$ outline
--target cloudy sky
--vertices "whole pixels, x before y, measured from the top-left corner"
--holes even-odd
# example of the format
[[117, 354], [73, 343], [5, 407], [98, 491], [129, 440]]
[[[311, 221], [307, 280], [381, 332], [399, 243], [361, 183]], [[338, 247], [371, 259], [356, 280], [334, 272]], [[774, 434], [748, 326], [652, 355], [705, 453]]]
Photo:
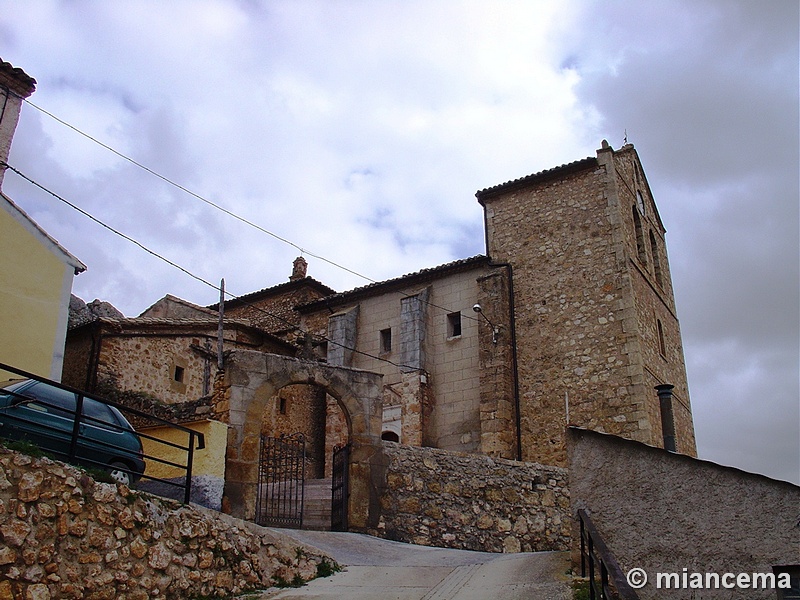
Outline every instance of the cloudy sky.
[[[476, 190], [592, 155], [604, 137], [617, 149], [626, 138], [637, 147], [665, 225], [685, 349], [700, 457], [778, 478], [800, 482], [800, 424], [798, 328], [798, 3], [794, 0], [675, 0], [671, 2], [564, 0], [515, 2], [421, 1], [86, 1], [0, 0], [0, 56], [38, 80], [32, 103], [163, 176], [294, 244], [289, 244], [230, 217], [84, 137], [30, 104], [24, 106], [9, 162], [31, 178], [200, 277], [217, 284], [221, 277], [237, 296], [285, 281], [300, 247], [309, 261], [309, 274], [340, 291], [368, 283], [353, 272], [377, 281], [484, 252], [482, 212], [474, 196]], [[219, 293], [122, 240], [10, 172], [3, 188], [41, 225], [90, 268], [75, 279], [74, 292], [87, 301], [100, 297], [133, 317], [168, 292], [201, 304], [215, 303]]]

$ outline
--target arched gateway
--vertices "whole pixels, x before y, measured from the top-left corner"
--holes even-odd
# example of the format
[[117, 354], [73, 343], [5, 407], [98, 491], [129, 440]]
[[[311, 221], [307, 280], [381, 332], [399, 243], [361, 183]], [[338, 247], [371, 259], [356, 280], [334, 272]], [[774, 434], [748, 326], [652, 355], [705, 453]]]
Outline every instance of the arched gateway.
[[224, 381], [229, 411], [229, 428], [227, 445], [224, 494], [231, 512], [236, 517], [252, 520], [256, 512], [256, 504], [262, 417], [269, 401], [283, 387], [296, 384], [308, 384], [320, 387], [336, 399], [344, 414], [348, 426], [351, 449], [349, 464], [350, 494], [348, 505], [349, 529], [362, 530], [378, 525], [378, 498], [384, 467], [381, 446], [382, 408], [382, 375], [346, 368], [329, 366], [318, 362], [259, 352], [236, 350], [226, 360]]

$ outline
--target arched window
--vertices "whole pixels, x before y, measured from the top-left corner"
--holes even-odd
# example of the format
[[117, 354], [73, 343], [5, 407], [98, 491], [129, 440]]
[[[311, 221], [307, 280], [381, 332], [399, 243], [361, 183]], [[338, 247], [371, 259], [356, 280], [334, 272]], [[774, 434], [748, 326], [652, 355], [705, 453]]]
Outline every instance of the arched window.
[[399, 438], [398, 434], [392, 431], [384, 431], [381, 436], [381, 439], [385, 441], [398, 442], [399, 444]]
[[658, 284], [663, 287], [663, 279], [661, 267], [660, 262], [658, 245], [652, 230], [649, 233], [651, 252], [653, 256], [653, 261], [655, 277]]
[[637, 207], [633, 206], [632, 210], [635, 232], [637, 251], [638, 257], [641, 263], [647, 265], [647, 257], [645, 247], [641, 221]]

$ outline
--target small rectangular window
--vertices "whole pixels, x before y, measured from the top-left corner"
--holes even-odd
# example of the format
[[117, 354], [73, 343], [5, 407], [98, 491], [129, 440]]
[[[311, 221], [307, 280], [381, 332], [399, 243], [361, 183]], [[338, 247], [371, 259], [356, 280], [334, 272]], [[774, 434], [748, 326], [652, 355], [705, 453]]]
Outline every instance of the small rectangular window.
[[391, 352], [392, 348], [392, 337], [391, 328], [380, 330], [380, 351], [383, 353], [387, 353]]
[[462, 335], [462, 329], [461, 312], [455, 312], [447, 315], [448, 331], [448, 338], [458, 337]]
[[185, 371], [183, 367], [179, 366], [175, 366], [174, 369], [174, 379], [176, 382], [183, 383], [184, 379], [184, 375]]
[[287, 402], [286, 398], [280, 397], [279, 400], [279, 413], [283, 415], [287, 414]]
[[662, 322], [657, 318], [657, 331], [658, 339], [659, 351], [662, 356], [666, 358], [666, 346], [663, 328]]

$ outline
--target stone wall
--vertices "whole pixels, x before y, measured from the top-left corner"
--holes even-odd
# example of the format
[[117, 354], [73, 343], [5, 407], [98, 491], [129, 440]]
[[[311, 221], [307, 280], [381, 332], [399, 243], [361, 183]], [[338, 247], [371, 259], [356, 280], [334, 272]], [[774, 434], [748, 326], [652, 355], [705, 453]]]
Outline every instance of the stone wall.
[[[565, 426], [567, 397], [570, 423], [653, 444], [661, 444], [660, 416], [653, 382], [676, 385], [674, 408], [681, 452], [695, 454], [694, 441], [678, 321], [675, 316], [663, 228], [634, 148], [628, 145], [615, 152], [607, 144], [593, 157], [478, 192], [478, 200], [484, 205], [488, 254], [495, 263], [508, 263], [513, 267], [514, 317], [520, 401], [522, 460], [566, 466]], [[656, 324], [661, 321], [667, 349], [660, 353]], [[643, 216], [638, 213], [637, 191], [642, 194]], [[641, 235], [641, 253], [637, 253], [637, 218]], [[659, 260], [659, 271], [655, 270], [655, 255]]]
[[[800, 565], [800, 488], [791, 484], [612, 436], [570, 427], [568, 434], [570, 457], [570, 489], [573, 515], [580, 509], [586, 509], [606, 543], [617, 558], [624, 574], [634, 567], [644, 568], [652, 581], [658, 572], [682, 574], [685, 568], [690, 573], [772, 573], [774, 566]], [[755, 599], [776, 597], [773, 590], [695, 590], [698, 598]], [[652, 584], [637, 591], [643, 600], [667, 597]]]
[[569, 518], [569, 495], [566, 469], [427, 448], [411, 447], [385, 442], [386, 486], [381, 496], [381, 518], [378, 528], [372, 533], [381, 537], [423, 545], [493, 552], [506, 552], [564, 550], [569, 548], [571, 524]]
[[122, 485], [96, 482], [82, 470], [44, 458], [33, 458], [0, 447], [0, 599], [25, 598], [40, 600], [55, 598], [136, 600], [223, 596], [269, 587], [279, 580], [312, 579], [324, 557], [316, 550], [305, 547], [274, 532], [224, 515], [133, 491]]

